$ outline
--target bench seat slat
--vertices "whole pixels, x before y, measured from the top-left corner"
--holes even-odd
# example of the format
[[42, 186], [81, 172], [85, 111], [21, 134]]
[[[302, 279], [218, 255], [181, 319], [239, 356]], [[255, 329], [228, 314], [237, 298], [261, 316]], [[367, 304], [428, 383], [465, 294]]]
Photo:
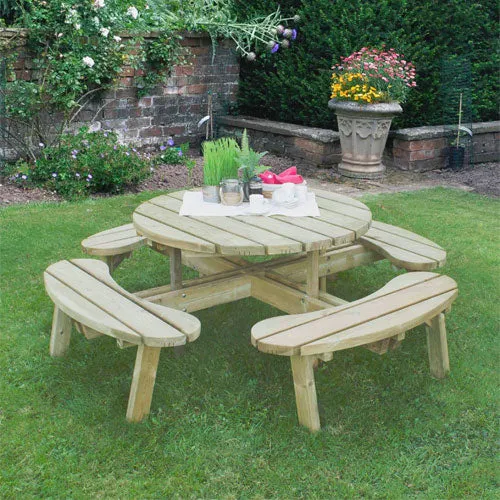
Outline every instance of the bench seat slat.
[[[450, 291], [456, 290], [456, 282], [445, 276], [434, 275], [435, 277], [424, 281], [383, 293], [379, 293], [370, 297], [328, 310], [330, 314], [314, 319], [294, 327], [256, 339], [258, 349], [264, 352], [284, 355], [299, 354], [301, 347], [326, 337], [391, 314], [400, 310], [405, 310], [414, 305], [433, 297], [440, 296]], [[254, 338], [254, 329], [251, 334]]]
[[420, 242], [380, 230], [376, 228], [370, 228], [366, 236], [370, 239], [384, 242], [386, 244], [403, 249], [421, 256], [436, 260], [438, 263], [442, 260], [446, 253], [441, 249], [435, 248], [437, 247], [427, 245]]
[[83, 240], [81, 244], [83, 251], [89, 255], [104, 256], [118, 255], [133, 251], [145, 245], [146, 238], [137, 234], [133, 224], [128, 224], [106, 230], [91, 236]]
[[52, 301], [66, 314], [78, 322], [87, 325], [92, 329], [109, 336], [129, 342], [137, 345], [142, 344], [142, 338], [138, 333], [133, 331], [120, 321], [108, 314], [97, 306], [90, 302], [82, 299], [82, 296], [56, 278], [45, 272], [44, 279], [47, 292]]
[[[340, 306], [307, 313], [280, 316], [269, 318], [260, 322], [253, 326], [252, 331], [252, 342], [256, 345], [258, 341], [270, 336], [288, 329], [308, 323], [313, 320], [325, 317], [330, 315], [334, 312], [339, 312], [344, 309], [352, 307], [354, 303], [348, 303], [344, 306]], [[418, 283], [432, 279], [438, 276], [434, 273], [426, 272], [416, 272], [401, 275], [394, 278], [377, 291], [356, 301], [355, 304], [360, 305], [373, 299]]]
[[300, 355], [308, 355], [341, 350], [363, 345], [394, 336], [416, 327], [436, 315], [451, 304], [458, 294], [457, 290], [453, 290], [440, 295], [359, 325], [311, 343], [305, 345], [300, 348]]
[[394, 265], [410, 271], [427, 271], [432, 270], [443, 265], [434, 259], [429, 258], [382, 242], [382, 241], [363, 236], [360, 241], [365, 247], [379, 254], [386, 258]]
[[186, 341], [186, 336], [174, 328], [135, 303], [129, 298], [116, 291], [111, 292], [110, 287], [68, 261], [62, 261], [48, 268], [46, 272], [63, 283], [82, 296], [82, 301], [91, 302], [113, 317], [117, 318], [131, 329], [141, 336], [143, 344], [156, 347], [183, 345]]
[[378, 221], [372, 221], [371, 228], [372, 228], [405, 238], [409, 240], [413, 240], [428, 246], [433, 247], [440, 250], [444, 250], [441, 246], [434, 242], [420, 235], [408, 230], [403, 228]]
[[128, 299], [143, 309], [158, 317], [181, 332], [186, 336], [188, 341], [192, 341], [198, 338], [200, 329], [199, 326], [199, 320], [195, 317], [178, 310], [155, 304], [149, 301], [144, 300], [128, 292], [118, 285], [110, 275], [107, 267], [102, 265], [96, 266], [94, 261], [86, 259], [74, 259], [71, 262], [124, 297]]

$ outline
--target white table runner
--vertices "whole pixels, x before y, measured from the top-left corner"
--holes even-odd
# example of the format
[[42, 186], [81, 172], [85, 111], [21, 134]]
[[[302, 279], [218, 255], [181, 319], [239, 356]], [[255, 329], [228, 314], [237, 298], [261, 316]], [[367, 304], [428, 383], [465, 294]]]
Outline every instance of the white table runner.
[[[185, 192], [182, 205], [179, 212], [180, 216], [194, 216], [198, 217], [207, 216], [228, 216], [251, 215], [261, 215], [253, 213], [250, 209], [249, 203], [243, 203], [237, 206], [228, 206], [220, 204], [204, 202], [202, 192]], [[262, 215], [268, 216], [275, 215], [282, 215], [292, 217], [303, 217], [307, 216], [320, 217], [320, 212], [316, 202], [314, 193], [308, 192], [306, 201], [293, 208], [287, 208], [277, 205], [271, 200], [269, 200], [269, 211]]]

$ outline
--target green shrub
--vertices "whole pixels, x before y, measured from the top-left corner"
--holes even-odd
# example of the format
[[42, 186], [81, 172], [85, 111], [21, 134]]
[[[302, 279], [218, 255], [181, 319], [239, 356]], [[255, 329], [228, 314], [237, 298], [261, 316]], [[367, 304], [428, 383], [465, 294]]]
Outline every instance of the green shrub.
[[160, 148], [161, 153], [157, 159], [157, 162], [160, 162], [168, 164], [185, 164], [188, 160], [189, 142], [184, 143], [179, 146], [175, 146], [174, 140], [170, 137], [167, 141], [167, 145], [161, 145]]
[[[310, 125], [331, 128], [336, 127], [334, 113], [328, 109], [331, 69], [339, 60], [364, 46], [379, 46], [385, 43], [388, 48], [393, 47], [415, 64], [417, 72], [417, 87], [411, 92], [402, 116], [395, 120], [394, 127], [441, 124], [445, 112], [441, 88], [446, 82], [441, 80], [441, 66], [444, 59], [457, 55], [470, 60], [472, 73], [471, 92], [472, 120], [479, 121], [497, 119], [499, 88], [498, 69], [499, 63], [496, 2], [489, 0], [479, 3], [460, 0], [443, 0], [439, 2], [424, 2], [418, 0], [353, 0], [346, 2], [334, 2], [330, 0], [314, 0], [307, 2], [292, 0], [280, 0], [283, 16], [298, 13], [301, 17], [296, 44], [293, 51], [281, 51], [272, 58], [265, 55], [253, 62], [242, 61], [241, 79], [239, 93], [239, 113]], [[256, 0], [252, 2], [239, 2], [239, 8], [249, 16], [274, 8], [278, 1]]]
[[55, 191], [67, 199], [72, 199], [87, 196], [92, 193], [115, 193], [122, 192], [125, 187], [136, 185], [150, 175], [152, 170], [151, 161], [148, 155], [143, 155], [134, 148], [118, 144], [116, 133], [108, 132], [90, 132], [87, 127], [82, 127], [76, 135], [66, 134], [62, 136], [58, 145], [45, 148], [40, 143], [41, 151], [36, 163], [32, 164], [21, 162], [10, 168], [7, 172], [11, 179], [20, 184], [41, 187]]

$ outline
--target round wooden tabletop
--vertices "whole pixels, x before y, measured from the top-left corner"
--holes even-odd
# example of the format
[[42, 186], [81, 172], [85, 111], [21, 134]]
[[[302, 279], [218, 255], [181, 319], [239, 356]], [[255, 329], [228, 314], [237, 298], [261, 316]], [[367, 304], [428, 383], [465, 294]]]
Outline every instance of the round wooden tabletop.
[[204, 217], [180, 216], [179, 211], [182, 201], [184, 190], [160, 196], [143, 203], [134, 211], [133, 222], [137, 233], [146, 237], [155, 243], [184, 250], [222, 255], [275, 255], [327, 249], [342, 246], [353, 242], [368, 231], [372, 219], [371, 212], [367, 206], [357, 200], [331, 192], [314, 190], [321, 217], [253, 216], [216, 217], [212, 216]]

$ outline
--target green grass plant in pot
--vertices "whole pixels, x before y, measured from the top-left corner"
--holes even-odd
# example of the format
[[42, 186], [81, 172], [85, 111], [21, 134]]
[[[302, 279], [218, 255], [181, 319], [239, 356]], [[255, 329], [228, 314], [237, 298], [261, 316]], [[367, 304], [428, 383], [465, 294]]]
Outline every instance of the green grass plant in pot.
[[203, 171], [203, 200], [207, 202], [220, 203], [219, 187], [222, 179], [233, 179], [238, 177], [238, 168], [236, 158], [239, 148], [237, 142], [231, 138], [221, 138], [214, 141], [207, 141], [203, 143], [203, 156], [204, 160]]
[[259, 153], [250, 148], [247, 130], [245, 129], [242, 136], [241, 143], [241, 147], [237, 154], [236, 159], [238, 166], [238, 170], [241, 175], [243, 182], [244, 200], [248, 202], [250, 191], [250, 185], [252, 182], [261, 184], [261, 180], [257, 175], [271, 168], [270, 167], [259, 165], [260, 160], [267, 154], [267, 151]]
[[398, 53], [393, 49], [388, 50], [365, 47], [341, 60], [341, 64], [333, 67], [334, 71], [332, 76], [330, 108], [334, 110], [337, 116], [342, 152], [342, 160], [338, 167], [339, 173], [348, 177], [367, 178], [376, 178], [383, 175], [385, 167], [382, 163], [382, 157], [393, 117], [403, 111], [400, 105], [405, 101], [409, 90], [415, 86], [415, 69], [412, 63], [405, 60], [403, 55]]

